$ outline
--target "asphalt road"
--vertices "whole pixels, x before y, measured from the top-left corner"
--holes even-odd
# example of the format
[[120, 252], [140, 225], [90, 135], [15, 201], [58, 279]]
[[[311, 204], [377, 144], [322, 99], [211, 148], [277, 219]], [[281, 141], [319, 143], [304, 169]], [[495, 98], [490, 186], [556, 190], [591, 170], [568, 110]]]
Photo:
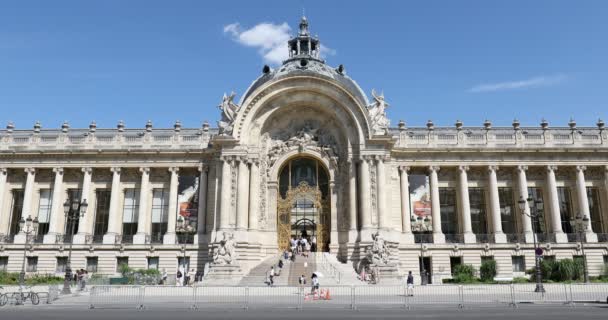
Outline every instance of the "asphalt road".
[[386, 310], [288, 310], [284, 309], [262, 310], [206, 310], [202, 311], [176, 310], [113, 310], [109, 309], [99, 310], [89, 310], [85, 308], [67, 308], [62, 306], [32, 307], [19, 307], [11, 306], [0, 309], [0, 319], [4, 320], [21, 319], [27, 320], [62, 319], [68, 320], [75, 319], [79, 320], [114, 319], [136, 319], [149, 320], [160, 319], [164, 320], [171, 319], [262, 319], [266, 320], [281, 319], [351, 319], [402, 319], [406, 318], [427, 319], [516, 319], [521, 320], [532, 319], [536, 320], [585, 319], [608, 319], [608, 305], [604, 304], [590, 305], [579, 305], [575, 307], [558, 305], [522, 305], [515, 309], [507, 307], [491, 307], [459, 310], [453, 307], [430, 307], [407, 310], [392, 309]]

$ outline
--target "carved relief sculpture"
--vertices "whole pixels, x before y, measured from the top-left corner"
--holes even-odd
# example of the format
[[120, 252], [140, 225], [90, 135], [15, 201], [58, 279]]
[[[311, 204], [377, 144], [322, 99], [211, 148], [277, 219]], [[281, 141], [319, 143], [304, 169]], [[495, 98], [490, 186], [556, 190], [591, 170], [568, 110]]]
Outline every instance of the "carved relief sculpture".
[[236, 263], [237, 259], [236, 260], [235, 250], [234, 237], [232, 233], [227, 232], [223, 232], [223, 240], [220, 241], [220, 245], [218, 249], [215, 253], [213, 257], [213, 263], [217, 265], [232, 265]]

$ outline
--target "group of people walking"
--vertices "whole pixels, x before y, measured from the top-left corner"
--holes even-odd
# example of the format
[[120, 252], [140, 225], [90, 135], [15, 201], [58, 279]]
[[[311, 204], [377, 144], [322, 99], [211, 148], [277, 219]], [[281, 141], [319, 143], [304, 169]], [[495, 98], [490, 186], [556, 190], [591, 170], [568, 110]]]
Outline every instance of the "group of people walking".
[[[202, 281], [203, 275], [203, 271], [196, 271], [192, 268], [188, 273], [187, 268], [179, 267], [176, 274], [176, 286], [191, 286], [198, 282]], [[161, 284], [166, 284], [168, 276], [166, 270], [163, 269], [163, 273], [161, 279]]]
[[311, 251], [316, 251], [317, 247], [317, 243], [316, 236], [312, 236], [309, 243], [308, 237], [301, 237], [296, 238], [294, 235], [290, 240], [290, 248], [292, 253], [299, 254], [303, 256], [308, 257]]

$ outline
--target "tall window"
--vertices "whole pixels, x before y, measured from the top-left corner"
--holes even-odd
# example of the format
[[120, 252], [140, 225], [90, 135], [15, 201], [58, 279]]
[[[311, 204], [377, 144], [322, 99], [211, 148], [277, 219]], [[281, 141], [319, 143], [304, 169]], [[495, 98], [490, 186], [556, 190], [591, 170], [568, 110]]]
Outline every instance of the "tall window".
[[500, 210], [501, 216], [501, 221], [503, 232], [507, 234], [514, 234], [518, 233], [517, 228], [517, 222], [516, 213], [514, 205], [514, 201], [513, 192], [512, 188], [508, 187], [498, 187], [499, 197]]
[[57, 260], [56, 267], [56, 272], [59, 273], [64, 273], [66, 270], [67, 266], [67, 262], [68, 258], [66, 257], [57, 257], [56, 260]]
[[26, 271], [29, 272], [37, 272], [38, 257], [27, 257], [27, 264]]
[[86, 260], [86, 268], [87, 272], [97, 272], [98, 266], [98, 257], [87, 257]]
[[459, 234], [458, 220], [456, 206], [457, 206], [456, 199], [456, 193], [454, 188], [439, 188], [440, 202], [440, 206], [441, 220], [442, 230], [444, 234]]
[[123, 236], [130, 236], [134, 235], [137, 231], [137, 226], [139, 206], [139, 196], [140, 190], [131, 188], [132, 189], [125, 189], [125, 193], [123, 211]]
[[0, 272], [6, 272], [8, 269], [8, 256], [0, 256]]
[[560, 210], [562, 229], [565, 233], [573, 233], [574, 231], [570, 223], [570, 218], [575, 216], [572, 213], [572, 208], [571, 193], [570, 188], [566, 187], [557, 187], [558, 199], [560, 206]]
[[[535, 233], [544, 233], [546, 232], [544, 215], [545, 209], [542, 192], [542, 189], [537, 187], [529, 187], [528, 190], [529, 197], [535, 201], [540, 201], [543, 205], [543, 209], [539, 210], [539, 216], [536, 218], [531, 218], [533, 225], [533, 229]], [[534, 205], [531, 209], [531, 210], [535, 210]]]
[[[74, 216], [79, 217], [75, 220], [68, 220], [65, 225], [65, 234], [70, 236], [71, 238], [72, 234], [72, 225], [75, 234], [78, 230], [79, 221], [80, 217], [78, 214], [75, 214], [71, 211], [74, 209], [70, 209], [70, 216]], [[81, 196], [81, 189], [68, 189], [67, 194], [69, 203], [80, 202], [82, 201]]]
[[10, 235], [14, 235], [18, 234], [20, 230], [19, 223], [23, 206], [24, 193], [23, 189], [16, 189], [12, 191], [12, 203], [11, 212], [10, 231]]
[[95, 216], [94, 235], [104, 235], [107, 231], [108, 227], [109, 215], [110, 200], [111, 190], [105, 189], [98, 189], [96, 192], [96, 205]]
[[484, 192], [483, 188], [469, 188], [469, 195], [471, 219], [472, 229], [475, 234], [487, 234], [487, 217], [485, 201]]
[[[183, 270], [189, 270], [190, 266], [190, 257], [185, 257], [185, 261], [183, 255], [182, 257], [178, 257], [178, 270], [183, 268], [185, 269]], [[184, 268], [184, 264], [185, 264], [185, 268]]]
[[50, 217], [51, 213], [52, 199], [52, 194], [51, 189], [40, 189], [40, 197], [38, 211], [38, 221], [39, 219], [38, 235], [45, 235], [49, 230]]
[[162, 236], [166, 233], [167, 229], [168, 213], [168, 206], [169, 194], [164, 190], [166, 189], [153, 189], [152, 210], [152, 232], [151, 236], [153, 242], [158, 242], [162, 241]]
[[159, 269], [159, 257], [149, 257], [147, 258], [148, 262], [148, 269], [152, 269], [157, 270]]
[[512, 256], [512, 260], [513, 272], [525, 272], [525, 260], [524, 256]]
[[129, 257], [117, 257], [116, 259], [117, 264], [116, 265], [116, 272], [120, 272], [121, 268], [122, 270], [121, 266], [128, 266], [129, 261]]
[[599, 188], [595, 187], [587, 187], [587, 194], [588, 198], [590, 215], [589, 219], [591, 220], [591, 227], [593, 232], [598, 233], [605, 233], [606, 231], [603, 225], [602, 220], [602, 211], [600, 205], [600, 195]]

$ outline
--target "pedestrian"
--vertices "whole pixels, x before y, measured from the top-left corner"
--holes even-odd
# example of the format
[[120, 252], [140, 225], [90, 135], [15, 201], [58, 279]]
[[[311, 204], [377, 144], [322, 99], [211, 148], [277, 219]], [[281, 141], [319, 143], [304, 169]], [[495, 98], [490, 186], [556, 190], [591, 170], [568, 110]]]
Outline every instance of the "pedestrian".
[[304, 286], [306, 283], [306, 279], [303, 273], [299, 278], [298, 281], [300, 286]]
[[86, 270], [82, 270], [81, 288], [82, 291], [86, 291], [86, 285], [89, 278], [88, 272]]
[[269, 272], [269, 286], [273, 286], [274, 285], [274, 281], [275, 271], [274, 266], [271, 266], [271, 268]]
[[311, 240], [311, 250], [314, 252], [318, 251], [317, 250], [317, 240], [316, 236], [313, 235], [313, 236]]
[[292, 263], [296, 261], [296, 255], [295, 250], [293, 253], [292, 251], [291, 258], [290, 256]]
[[279, 270], [280, 269], [282, 269], [284, 265], [283, 261], [281, 258], [278, 263]]
[[82, 269], [78, 270], [77, 271], [77, 290], [82, 290], [82, 280], [83, 274]]
[[312, 283], [311, 290], [311, 294], [313, 294], [314, 295], [318, 290], [320, 286], [319, 282], [318, 277], [314, 272], [311, 277], [311, 285]]
[[414, 282], [414, 278], [412, 272], [413, 271], [409, 271], [406, 282], [407, 286], [407, 292], [408, 296], [413, 296]]
[[166, 285], [167, 283], [168, 275], [166, 271], [167, 270], [163, 268], [162, 276], [161, 279], [160, 284], [162, 285]]
[[183, 286], [183, 274], [181, 270], [181, 268], [178, 268], [176, 275], [176, 286]]
[[286, 260], [289, 258], [289, 254], [288, 250], [285, 250], [283, 254], [283, 259]]
[[290, 240], [290, 248], [292, 253], [296, 253], [296, 242], [295, 237], [292, 237]]

